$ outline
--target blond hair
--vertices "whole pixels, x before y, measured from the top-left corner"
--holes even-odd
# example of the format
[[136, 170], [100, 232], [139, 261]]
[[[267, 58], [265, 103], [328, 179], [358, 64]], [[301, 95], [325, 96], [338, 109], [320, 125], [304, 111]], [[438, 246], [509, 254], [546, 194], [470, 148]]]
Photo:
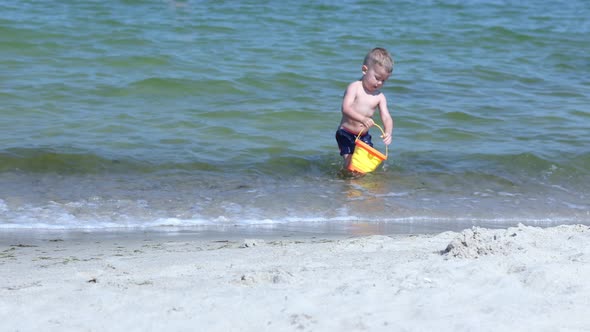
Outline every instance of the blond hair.
[[394, 62], [389, 52], [385, 48], [376, 47], [369, 52], [366, 56], [364, 60], [363, 65], [370, 67], [375, 65], [379, 65], [381, 66], [390, 73], [393, 71]]

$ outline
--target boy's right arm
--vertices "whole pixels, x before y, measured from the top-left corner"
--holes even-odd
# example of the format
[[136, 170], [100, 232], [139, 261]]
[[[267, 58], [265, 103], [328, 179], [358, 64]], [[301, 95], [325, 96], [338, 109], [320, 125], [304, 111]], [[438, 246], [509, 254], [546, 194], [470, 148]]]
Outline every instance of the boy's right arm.
[[373, 126], [374, 122], [372, 118], [363, 115], [357, 112], [354, 108], [354, 104], [356, 93], [356, 87], [354, 83], [352, 83], [348, 86], [343, 98], [342, 105], [342, 112], [344, 117], [348, 120], [352, 120], [361, 123], [364, 127], [369, 128]]

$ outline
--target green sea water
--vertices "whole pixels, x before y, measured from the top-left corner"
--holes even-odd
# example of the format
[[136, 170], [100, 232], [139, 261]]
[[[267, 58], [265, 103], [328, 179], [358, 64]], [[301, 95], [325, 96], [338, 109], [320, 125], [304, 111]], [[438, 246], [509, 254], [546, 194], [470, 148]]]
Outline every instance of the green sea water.
[[[582, 0], [566, 1], [334, 1], [305, 2], [233, 1], [0, 1], [0, 211], [0, 228], [49, 229], [95, 229], [175, 226], [322, 225], [345, 223], [439, 226], [535, 224], [590, 223], [590, 3]], [[383, 90], [396, 125], [388, 159], [380, 170], [357, 180], [338, 177], [341, 161], [333, 134], [340, 120], [340, 102], [346, 85], [360, 77], [363, 56], [375, 46], [386, 47], [394, 56], [395, 70]]]

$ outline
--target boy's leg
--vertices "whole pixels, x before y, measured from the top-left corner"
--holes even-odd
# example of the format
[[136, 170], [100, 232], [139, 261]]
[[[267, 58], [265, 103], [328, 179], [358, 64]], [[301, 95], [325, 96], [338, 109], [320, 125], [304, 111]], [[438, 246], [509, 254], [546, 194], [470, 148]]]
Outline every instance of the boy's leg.
[[344, 155], [343, 156], [344, 161], [344, 165], [343, 167], [347, 169], [350, 164], [352, 158], [352, 154], [346, 154]]
[[348, 167], [352, 159], [352, 154], [347, 154], [343, 155], [343, 166], [338, 173], [338, 176], [344, 179], [355, 179], [364, 176], [364, 174], [356, 171], [350, 170], [349, 171]]
[[342, 129], [338, 129], [335, 136], [338, 146], [340, 150], [340, 154], [343, 158], [344, 169], [348, 168], [351, 161], [353, 150], [354, 152], [355, 142], [356, 136]]

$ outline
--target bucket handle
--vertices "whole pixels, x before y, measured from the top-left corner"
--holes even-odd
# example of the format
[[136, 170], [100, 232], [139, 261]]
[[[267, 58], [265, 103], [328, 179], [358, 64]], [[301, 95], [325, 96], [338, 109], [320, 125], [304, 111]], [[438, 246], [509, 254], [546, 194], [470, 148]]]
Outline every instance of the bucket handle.
[[[375, 126], [380, 129], [381, 132], [384, 137], [385, 133], [382, 127], [375, 123], [374, 122], [374, 126]], [[385, 153], [386, 159], [388, 156], [388, 148], [386, 144], [385, 146]], [[361, 130], [358, 134], [356, 138], [356, 139], [360, 139], [360, 137], [363, 132], [363, 130]], [[367, 131], [368, 133], [368, 129], [367, 127]]]

